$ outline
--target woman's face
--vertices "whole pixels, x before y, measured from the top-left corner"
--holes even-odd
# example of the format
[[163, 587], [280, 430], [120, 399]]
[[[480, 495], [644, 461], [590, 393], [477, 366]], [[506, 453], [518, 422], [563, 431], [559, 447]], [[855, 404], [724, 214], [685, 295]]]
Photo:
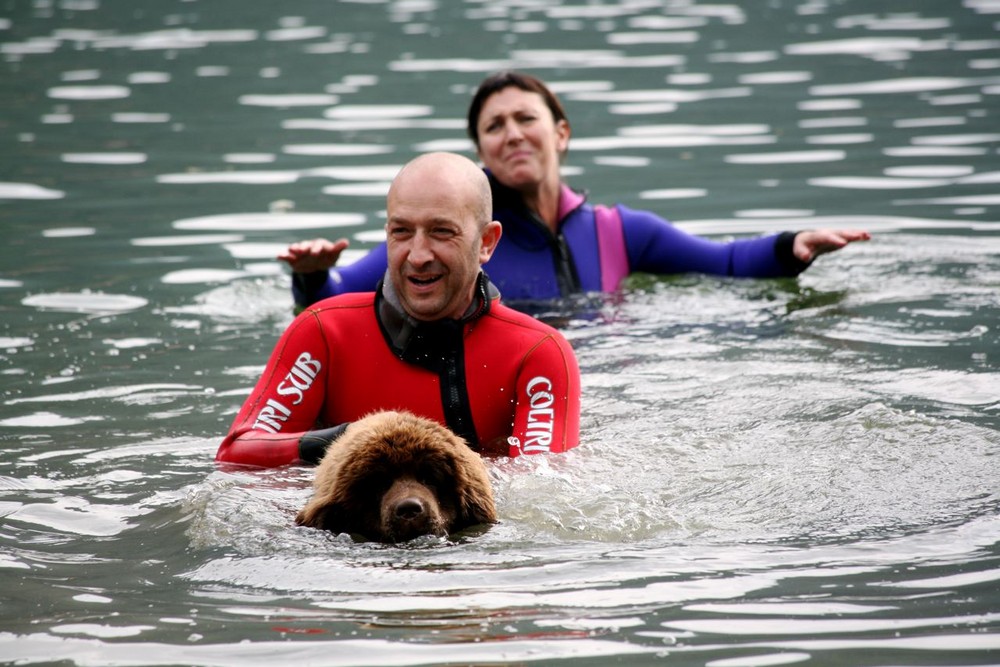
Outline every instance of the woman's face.
[[478, 153], [480, 160], [503, 185], [522, 191], [537, 189], [544, 182], [559, 182], [560, 155], [567, 150], [570, 133], [569, 124], [564, 120], [556, 122], [541, 95], [510, 86], [487, 98], [478, 119], [479, 148]]

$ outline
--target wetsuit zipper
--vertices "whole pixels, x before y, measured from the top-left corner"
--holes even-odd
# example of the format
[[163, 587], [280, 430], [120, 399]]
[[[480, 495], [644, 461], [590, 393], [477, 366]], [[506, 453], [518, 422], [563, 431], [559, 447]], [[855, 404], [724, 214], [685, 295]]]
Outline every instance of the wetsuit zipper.
[[569, 247], [563, 234], [554, 234], [541, 218], [525, 206], [523, 210], [526, 217], [542, 230], [547, 236], [557, 283], [560, 293], [564, 297], [581, 291], [581, 283]]
[[512, 189], [500, 184], [487, 169], [493, 195], [495, 209], [508, 208], [513, 213], [533, 225], [541, 232], [548, 246], [552, 259], [555, 276], [560, 295], [564, 297], [582, 291], [581, 282], [566, 239], [562, 233], [554, 233], [544, 221], [536, 213], [526, 206], [522, 197]]
[[479, 442], [473, 418], [466, 380], [464, 345], [465, 326], [474, 326], [476, 320], [488, 314], [492, 301], [500, 295], [481, 272], [477, 280], [477, 309], [459, 320], [448, 319], [429, 322], [417, 322], [404, 314], [389, 283], [380, 282], [375, 299], [376, 317], [385, 340], [395, 355], [403, 361], [426, 369], [437, 374], [440, 382], [440, 397], [446, 425], [454, 432], [465, 439], [472, 448], [478, 450]]
[[443, 367], [439, 372], [439, 377], [441, 384], [441, 399], [446, 423], [451, 430], [466, 440], [473, 449], [478, 449], [478, 438], [472, 418], [465, 378], [464, 357], [464, 346], [460, 343], [457, 348], [453, 348]]
[[557, 278], [561, 294], [565, 296], [581, 292], [581, 286], [577, 271], [564, 236], [560, 234], [554, 238], [552, 245]]

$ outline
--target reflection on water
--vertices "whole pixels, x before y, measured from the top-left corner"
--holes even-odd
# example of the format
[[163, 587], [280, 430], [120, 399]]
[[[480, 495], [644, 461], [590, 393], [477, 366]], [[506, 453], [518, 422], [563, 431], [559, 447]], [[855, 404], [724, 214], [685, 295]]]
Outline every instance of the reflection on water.
[[[297, 5], [88, 0], [9, 7], [0, 17], [1, 119], [0, 379], [0, 566], [6, 595], [0, 653], [5, 664], [266, 665], [293, 660], [333, 665], [673, 663], [722, 667], [789, 664], [992, 664], [1000, 647], [998, 517], [1000, 258], [996, 101], [1000, 86], [996, 3], [729, 3], [670, 2], [564, 3], [305, 2]], [[722, 237], [822, 226], [857, 226], [872, 230], [874, 241], [822, 259], [796, 282], [633, 276], [623, 296], [523, 306], [562, 327], [578, 352], [584, 380], [583, 446], [565, 455], [489, 462], [502, 521], [484, 532], [399, 546], [362, 544], [293, 525], [292, 518], [309, 493], [312, 470], [216, 468], [213, 452], [292, 312], [287, 277], [272, 257], [290, 241], [320, 234], [350, 238], [349, 262], [380, 239], [386, 188], [401, 164], [421, 150], [472, 151], [464, 132], [465, 102], [483, 74], [505, 67], [527, 68], [550, 82], [566, 103], [574, 131], [565, 176], [594, 199], [656, 210], [695, 232]]]

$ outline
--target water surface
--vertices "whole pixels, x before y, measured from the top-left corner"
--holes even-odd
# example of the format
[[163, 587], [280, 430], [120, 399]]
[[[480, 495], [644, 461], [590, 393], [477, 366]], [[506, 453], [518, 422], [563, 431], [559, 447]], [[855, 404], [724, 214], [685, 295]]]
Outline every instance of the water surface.
[[[1, 660], [7, 664], [251, 665], [640, 664], [712, 665], [989, 665], [1000, 655], [1000, 462], [1000, 341], [1000, 172], [997, 100], [1000, 93], [1000, 7], [991, 2], [676, 2], [297, 2], [69, 0], [0, 6], [0, 166], [0, 444]], [[856, 226], [872, 230], [873, 241], [821, 259], [798, 280], [738, 281], [693, 276], [633, 277], [620, 297], [565, 304], [548, 312], [577, 349], [583, 376], [583, 445], [566, 455], [489, 462], [502, 521], [484, 533], [394, 547], [361, 544], [292, 525], [308, 494], [312, 470], [216, 468], [214, 451], [292, 312], [287, 275], [272, 257], [290, 241], [318, 235], [349, 237], [354, 258], [380, 238], [385, 189], [400, 165], [424, 150], [471, 152], [463, 122], [468, 97], [483, 75], [505, 66], [525, 69], [552, 83], [566, 104], [574, 130], [565, 178], [596, 200], [652, 209], [691, 231], [722, 238], [822, 226]]]

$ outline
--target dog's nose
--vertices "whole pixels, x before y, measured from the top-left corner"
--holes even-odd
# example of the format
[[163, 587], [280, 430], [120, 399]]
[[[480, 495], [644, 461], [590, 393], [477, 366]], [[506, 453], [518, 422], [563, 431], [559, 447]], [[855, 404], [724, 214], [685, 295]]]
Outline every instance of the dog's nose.
[[407, 498], [402, 500], [396, 505], [395, 514], [398, 519], [407, 520], [413, 520], [419, 517], [426, 512], [423, 502], [416, 498]]

